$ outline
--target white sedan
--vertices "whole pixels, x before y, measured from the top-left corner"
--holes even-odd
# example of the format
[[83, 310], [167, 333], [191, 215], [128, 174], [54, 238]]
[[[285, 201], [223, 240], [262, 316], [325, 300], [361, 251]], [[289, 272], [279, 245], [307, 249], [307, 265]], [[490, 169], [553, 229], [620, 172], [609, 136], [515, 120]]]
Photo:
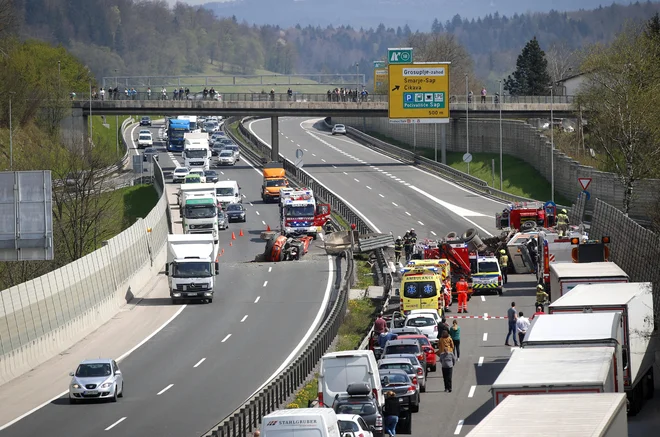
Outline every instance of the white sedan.
[[341, 124], [335, 124], [332, 129], [332, 135], [339, 134], [341, 134], [346, 135], [347, 133], [345, 125]]
[[373, 437], [372, 431], [376, 431], [373, 427], [369, 427], [361, 416], [350, 414], [337, 414], [338, 423], [341, 435], [344, 436], [344, 433], [350, 433], [354, 436]]
[[183, 182], [190, 171], [188, 168], [184, 167], [177, 167], [173, 172], [172, 176], [173, 180], [173, 183], [183, 183]]

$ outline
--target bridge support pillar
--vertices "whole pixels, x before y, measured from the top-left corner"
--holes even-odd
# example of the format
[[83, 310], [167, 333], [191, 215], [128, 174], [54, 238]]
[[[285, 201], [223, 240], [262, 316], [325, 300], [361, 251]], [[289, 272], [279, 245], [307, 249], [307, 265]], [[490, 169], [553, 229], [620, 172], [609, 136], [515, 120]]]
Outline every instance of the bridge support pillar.
[[279, 161], [279, 119], [276, 115], [275, 117], [271, 117], [271, 161]]
[[83, 110], [79, 108], [74, 108], [69, 115], [61, 120], [60, 125], [60, 132], [61, 140], [71, 146], [75, 144], [79, 147], [83, 145], [87, 142], [87, 138], [89, 134], [88, 130], [89, 121], [89, 117], [83, 114]]

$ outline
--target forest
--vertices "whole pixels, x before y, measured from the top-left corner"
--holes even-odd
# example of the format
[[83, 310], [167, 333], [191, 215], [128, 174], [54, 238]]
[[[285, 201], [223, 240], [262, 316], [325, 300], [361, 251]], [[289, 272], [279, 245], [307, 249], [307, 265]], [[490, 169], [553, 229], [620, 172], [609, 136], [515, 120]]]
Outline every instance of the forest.
[[[384, 59], [388, 47], [398, 47], [428, 36], [411, 32], [409, 27], [388, 28], [383, 25], [366, 29], [347, 26], [310, 27], [303, 23], [291, 28], [240, 22], [234, 17], [216, 17], [208, 10], [179, 3], [172, 9], [163, 1], [105, 0], [5, 0], [13, 3], [20, 34], [23, 38], [35, 38], [62, 45], [85, 63], [97, 77], [120, 75], [173, 75], [207, 73], [209, 63], [214, 64], [218, 70], [229, 73], [250, 74], [262, 69], [284, 74], [297, 73], [352, 73], [356, 62], [366, 66], [375, 60]], [[442, 11], [428, 11], [437, 17], [428, 33], [451, 36], [471, 56], [474, 75], [490, 85], [514, 71], [516, 58], [525, 44], [535, 36], [544, 50], [560, 46], [566, 53], [594, 43], [609, 43], [628, 21], [644, 21], [660, 10], [660, 3], [642, 2], [626, 6], [614, 5], [589, 11], [518, 14], [509, 17], [497, 14], [469, 20], [459, 17], [442, 17]]]

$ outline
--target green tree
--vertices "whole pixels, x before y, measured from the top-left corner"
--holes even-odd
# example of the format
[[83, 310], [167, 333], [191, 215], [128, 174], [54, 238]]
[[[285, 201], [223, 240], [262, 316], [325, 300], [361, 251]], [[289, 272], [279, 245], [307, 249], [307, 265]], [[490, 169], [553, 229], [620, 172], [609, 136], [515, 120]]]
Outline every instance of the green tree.
[[549, 88], [551, 80], [548, 70], [548, 63], [545, 56], [545, 52], [541, 48], [535, 36], [532, 40], [527, 43], [518, 57], [516, 64], [516, 70], [504, 80], [504, 89], [512, 95], [530, 95], [528, 96], [550, 95], [550, 89]]
[[628, 212], [634, 199], [634, 186], [642, 179], [660, 176], [660, 74], [660, 64], [657, 57], [660, 52], [660, 41], [657, 30], [659, 21], [654, 18], [645, 26], [628, 26], [609, 47], [598, 45], [591, 48], [581, 69], [588, 72], [582, 89], [578, 96], [578, 104], [588, 115], [591, 147], [603, 155], [609, 168], [617, 174], [624, 189], [623, 212]]

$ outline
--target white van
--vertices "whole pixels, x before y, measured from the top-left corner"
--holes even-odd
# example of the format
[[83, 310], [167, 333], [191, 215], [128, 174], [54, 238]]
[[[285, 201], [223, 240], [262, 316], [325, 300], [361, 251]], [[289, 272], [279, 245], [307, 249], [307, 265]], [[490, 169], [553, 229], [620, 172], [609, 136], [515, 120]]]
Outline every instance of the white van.
[[240, 188], [236, 181], [231, 181], [220, 181], [215, 183], [216, 196], [217, 200], [222, 206], [224, 210], [228, 204], [237, 203], [242, 203], [242, 199], [240, 193]]
[[354, 350], [329, 353], [321, 358], [318, 380], [318, 397], [321, 405], [331, 406], [337, 394], [346, 392], [348, 385], [352, 383], [367, 383], [371, 388], [380, 405], [384, 405], [384, 396], [376, 359], [371, 350]]
[[296, 409], [277, 410], [262, 418], [260, 431], [262, 437], [341, 437], [337, 416], [333, 409], [329, 408], [302, 408]]

